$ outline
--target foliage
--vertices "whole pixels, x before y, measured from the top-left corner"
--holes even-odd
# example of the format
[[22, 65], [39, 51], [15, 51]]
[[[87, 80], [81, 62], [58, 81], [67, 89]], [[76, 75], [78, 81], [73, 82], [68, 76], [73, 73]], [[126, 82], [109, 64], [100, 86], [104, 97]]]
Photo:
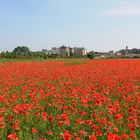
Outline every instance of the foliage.
[[94, 59], [94, 57], [95, 57], [93, 53], [88, 53], [87, 56], [89, 59]]
[[28, 47], [24, 46], [20, 47], [19, 45], [18, 47], [16, 47], [13, 51], [14, 54], [19, 55], [28, 55], [30, 53], [30, 49]]

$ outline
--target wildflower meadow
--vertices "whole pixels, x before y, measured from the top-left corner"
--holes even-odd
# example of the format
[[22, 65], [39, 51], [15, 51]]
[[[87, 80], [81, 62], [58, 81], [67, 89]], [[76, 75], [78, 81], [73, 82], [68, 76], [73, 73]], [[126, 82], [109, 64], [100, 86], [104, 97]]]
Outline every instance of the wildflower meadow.
[[0, 63], [0, 140], [134, 140], [140, 140], [140, 60], [68, 60], [66, 61], [57, 61], [35, 62], [8, 62]]

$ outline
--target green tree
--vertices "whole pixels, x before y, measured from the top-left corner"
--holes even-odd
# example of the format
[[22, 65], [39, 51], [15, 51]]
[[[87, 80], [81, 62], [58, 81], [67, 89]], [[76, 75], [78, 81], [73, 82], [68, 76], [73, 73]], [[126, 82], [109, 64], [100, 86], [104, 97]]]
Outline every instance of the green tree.
[[91, 52], [87, 54], [87, 57], [90, 59], [94, 59], [94, 57], [95, 57], [93, 52]]
[[13, 51], [14, 54], [19, 55], [26, 55], [30, 54], [30, 49], [28, 47], [24, 46], [20, 47], [22, 46], [17, 46]]
[[2, 52], [1, 53], [1, 57], [4, 58], [5, 58], [5, 54], [6, 55], [4, 51]]

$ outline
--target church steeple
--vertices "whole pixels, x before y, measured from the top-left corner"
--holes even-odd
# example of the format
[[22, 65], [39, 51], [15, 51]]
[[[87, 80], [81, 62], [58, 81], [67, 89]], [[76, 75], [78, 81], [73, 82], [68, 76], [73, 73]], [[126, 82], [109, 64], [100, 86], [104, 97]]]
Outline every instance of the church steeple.
[[126, 46], [125, 55], [126, 57], [128, 54], [128, 46]]

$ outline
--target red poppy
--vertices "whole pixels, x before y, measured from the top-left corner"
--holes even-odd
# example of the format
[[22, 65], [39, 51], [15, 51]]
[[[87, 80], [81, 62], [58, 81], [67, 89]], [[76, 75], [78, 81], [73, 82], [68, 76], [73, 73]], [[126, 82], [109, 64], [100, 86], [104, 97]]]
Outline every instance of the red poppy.
[[37, 132], [37, 130], [34, 126], [32, 129], [32, 133], [36, 134]]

